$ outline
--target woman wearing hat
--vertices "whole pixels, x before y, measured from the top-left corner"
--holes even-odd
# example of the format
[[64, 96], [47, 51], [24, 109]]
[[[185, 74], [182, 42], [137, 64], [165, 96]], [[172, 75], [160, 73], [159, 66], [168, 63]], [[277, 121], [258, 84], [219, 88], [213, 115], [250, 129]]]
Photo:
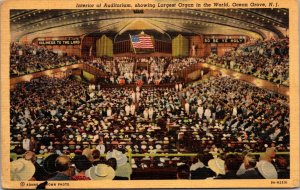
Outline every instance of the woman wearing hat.
[[19, 159], [14, 161], [10, 163], [10, 176], [12, 181], [33, 181], [36, 179], [33, 177], [35, 172], [35, 168], [34, 164], [30, 161], [26, 160], [22, 158]]
[[75, 156], [74, 160], [73, 160], [75, 164], [76, 170], [76, 175], [72, 176], [71, 179], [74, 180], [91, 180], [90, 178], [85, 175], [86, 170], [88, 170], [92, 165], [90, 161], [88, 160], [86, 156], [82, 155], [77, 155], [79, 156]]

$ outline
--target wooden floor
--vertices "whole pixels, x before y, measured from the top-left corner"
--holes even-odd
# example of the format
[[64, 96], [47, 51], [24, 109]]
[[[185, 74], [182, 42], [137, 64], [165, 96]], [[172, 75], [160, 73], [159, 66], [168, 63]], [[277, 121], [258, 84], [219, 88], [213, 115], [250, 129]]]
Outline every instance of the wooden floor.
[[222, 76], [227, 75], [233, 78], [248, 82], [260, 88], [266, 89], [281, 94], [285, 96], [289, 96], [289, 87], [273, 83], [269, 81], [257, 78], [253, 76], [245, 74], [240, 73], [235, 71], [212, 65], [204, 63], [203, 62], [203, 66], [209, 68], [213, 70], [219, 70], [222, 74]]

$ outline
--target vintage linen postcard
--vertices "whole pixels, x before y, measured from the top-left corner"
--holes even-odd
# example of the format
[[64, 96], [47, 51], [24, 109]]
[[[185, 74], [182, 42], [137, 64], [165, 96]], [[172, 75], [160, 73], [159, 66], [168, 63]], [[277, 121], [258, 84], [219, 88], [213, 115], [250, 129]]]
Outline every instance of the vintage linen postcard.
[[64, 0], [6, 0], [1, 2], [1, 176], [2, 189], [42, 189], [173, 188], [290, 188], [299, 187], [299, 75], [298, 2], [294, 0], [228, 0], [224, 1], [204, 0]]

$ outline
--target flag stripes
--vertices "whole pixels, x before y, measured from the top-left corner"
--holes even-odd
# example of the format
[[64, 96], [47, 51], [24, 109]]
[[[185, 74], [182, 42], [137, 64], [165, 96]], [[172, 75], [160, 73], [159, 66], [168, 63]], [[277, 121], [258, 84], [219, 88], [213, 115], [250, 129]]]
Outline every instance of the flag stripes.
[[131, 37], [131, 41], [133, 46], [133, 48], [146, 49], [150, 49], [154, 48], [154, 47], [151, 36], [146, 35], [140, 36], [136, 35], [132, 35]]

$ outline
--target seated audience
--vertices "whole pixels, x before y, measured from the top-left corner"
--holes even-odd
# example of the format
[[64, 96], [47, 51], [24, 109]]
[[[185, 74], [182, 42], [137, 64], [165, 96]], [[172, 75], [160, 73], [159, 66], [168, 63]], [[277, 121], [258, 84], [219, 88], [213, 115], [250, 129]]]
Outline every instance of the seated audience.
[[88, 160], [86, 156], [82, 155], [77, 155], [79, 156], [75, 156], [75, 158], [73, 160], [74, 164], [75, 162], [76, 171], [76, 175], [72, 176], [71, 179], [74, 180], [91, 180], [90, 178], [85, 175], [86, 170], [88, 170], [91, 166], [92, 168], [92, 163]]
[[[256, 158], [253, 154], [249, 153], [244, 157], [243, 163], [240, 168], [239, 171], [240, 172], [237, 172], [238, 177], [244, 179], [263, 179], [263, 177], [258, 170], [256, 166], [257, 163]], [[243, 170], [242, 172], [241, 169], [242, 171], [241, 167], [245, 168]]]
[[184, 164], [180, 165], [177, 167], [177, 179], [190, 179], [190, 170], [188, 165]]
[[14, 43], [11, 43], [10, 48], [10, 73], [11, 77], [24, 75], [40, 71], [69, 65], [79, 63], [80, 61], [78, 58], [56, 53], [45, 48], [45, 47], [34, 45]]
[[218, 57], [217, 55], [213, 55], [209, 56], [206, 60], [207, 63], [217, 65], [226, 68], [234, 70], [245, 74], [249, 74], [262, 79], [271, 81], [272, 82], [289, 86], [289, 38], [274, 40], [276, 39], [261, 41], [263, 40], [259, 40], [252, 44], [246, 44], [239, 47], [238, 48], [228, 52], [226, 52], [224, 56]]
[[[110, 158], [107, 160], [107, 165], [111, 166], [116, 172], [117, 168], [117, 162], [116, 158], [112, 158], [114, 157]], [[113, 180], [128, 180], [128, 177], [125, 177], [117, 176], [117, 173]]]
[[[215, 177], [219, 179], [244, 178], [254, 177], [253, 170], [258, 171], [263, 178], [278, 178], [285, 177], [289, 169], [289, 160], [279, 159], [274, 150], [281, 152], [289, 151], [289, 99], [276, 93], [261, 89], [245, 82], [227, 77], [213, 77], [188, 86], [181, 83], [173, 88], [162, 87], [158, 86], [147, 88], [140, 86], [134, 89], [126, 86], [115, 88], [101, 88], [96, 85], [69, 79], [43, 77], [27, 82], [18, 84], [10, 93], [11, 141], [14, 145], [10, 147], [12, 154], [25, 154], [25, 159], [31, 161], [35, 167], [34, 177], [38, 180], [97, 179], [131, 179], [133, 169], [176, 169], [178, 163], [184, 163], [188, 168], [188, 173], [184, 167], [178, 173], [180, 178], [186, 178], [187, 173], [192, 179], [205, 179]], [[103, 58], [87, 61], [91, 65], [107, 73], [109, 77], [106, 82], [115, 84], [120, 80], [125, 80], [125, 84], [133, 84], [139, 82], [146, 84], [167, 83], [178, 82], [175, 73], [189, 68], [204, 60], [192, 58], [124, 58]], [[225, 67], [243, 72], [258, 74], [263, 77], [266, 73], [261, 63], [256, 63], [258, 68], [251, 65], [254, 58], [248, 60], [247, 54], [253, 54], [257, 53], [252, 46], [244, 45], [244, 53], [232, 60], [224, 60]], [[280, 68], [288, 58], [287, 53], [277, 51], [282, 51], [287, 43], [282, 41], [274, 54], [265, 54], [266, 48], [262, 47], [257, 59], [270, 61], [267, 69], [269, 73], [271, 68], [286, 76]], [[199, 155], [192, 165], [189, 158], [166, 156], [168, 157], [139, 157], [129, 160], [124, 150], [134, 153], [176, 153], [205, 152]], [[221, 156], [229, 152], [239, 152], [250, 151], [255, 152], [265, 152], [255, 167], [253, 156], [247, 155], [237, 173], [241, 161], [234, 155]], [[35, 47], [26, 46], [24, 51], [14, 43], [12, 50], [19, 55], [12, 55], [12, 60], [31, 60], [31, 50], [35, 51]], [[79, 157], [88, 160], [93, 165], [90, 169], [87, 164], [76, 166], [76, 161]], [[54, 67], [62, 66], [65, 60], [69, 65], [77, 62], [75, 58], [68, 58], [63, 56], [62, 61]], [[73, 174], [70, 165], [70, 160], [74, 157], [77, 174]], [[42, 162], [36, 162], [35, 153], [47, 158]], [[262, 45], [267, 44], [273, 48], [277, 41], [257, 43]], [[37, 70], [49, 69], [46, 63]], [[209, 152], [220, 157], [212, 159], [212, 155], [205, 153]], [[102, 154], [106, 154], [107, 163], [112, 167], [105, 166], [106, 161]], [[44, 53], [48, 55], [47, 50], [36, 50]], [[274, 80], [274, 75], [268, 75], [269, 79]], [[54, 54], [49, 57], [60, 60]], [[38, 60], [32, 66], [40, 65]], [[241, 60], [245, 60], [246, 69]], [[45, 169], [44, 175], [40, 167]], [[221, 63], [223, 59], [216, 58]], [[18, 70], [19, 62], [11, 66], [17, 65]]]
[[[215, 179], [236, 179], [238, 178], [236, 174], [238, 170], [241, 163], [239, 162], [238, 157], [238, 156], [234, 154], [230, 154], [226, 156], [224, 164], [224, 168], [225, 174], [221, 174], [216, 177]], [[217, 161], [216, 163], [218, 163]]]
[[56, 175], [48, 180], [51, 181], [68, 180], [70, 180], [70, 159], [69, 157], [65, 155], [60, 155], [62, 156], [57, 157], [55, 161], [55, 167], [57, 171]]
[[213, 156], [209, 153], [202, 153], [204, 154], [199, 154], [197, 158], [198, 161], [194, 164], [192, 164], [190, 168], [191, 174], [191, 179], [205, 179], [213, 177], [217, 176], [216, 175], [216, 173], [209, 168], [208, 165], [209, 160], [213, 159]]

